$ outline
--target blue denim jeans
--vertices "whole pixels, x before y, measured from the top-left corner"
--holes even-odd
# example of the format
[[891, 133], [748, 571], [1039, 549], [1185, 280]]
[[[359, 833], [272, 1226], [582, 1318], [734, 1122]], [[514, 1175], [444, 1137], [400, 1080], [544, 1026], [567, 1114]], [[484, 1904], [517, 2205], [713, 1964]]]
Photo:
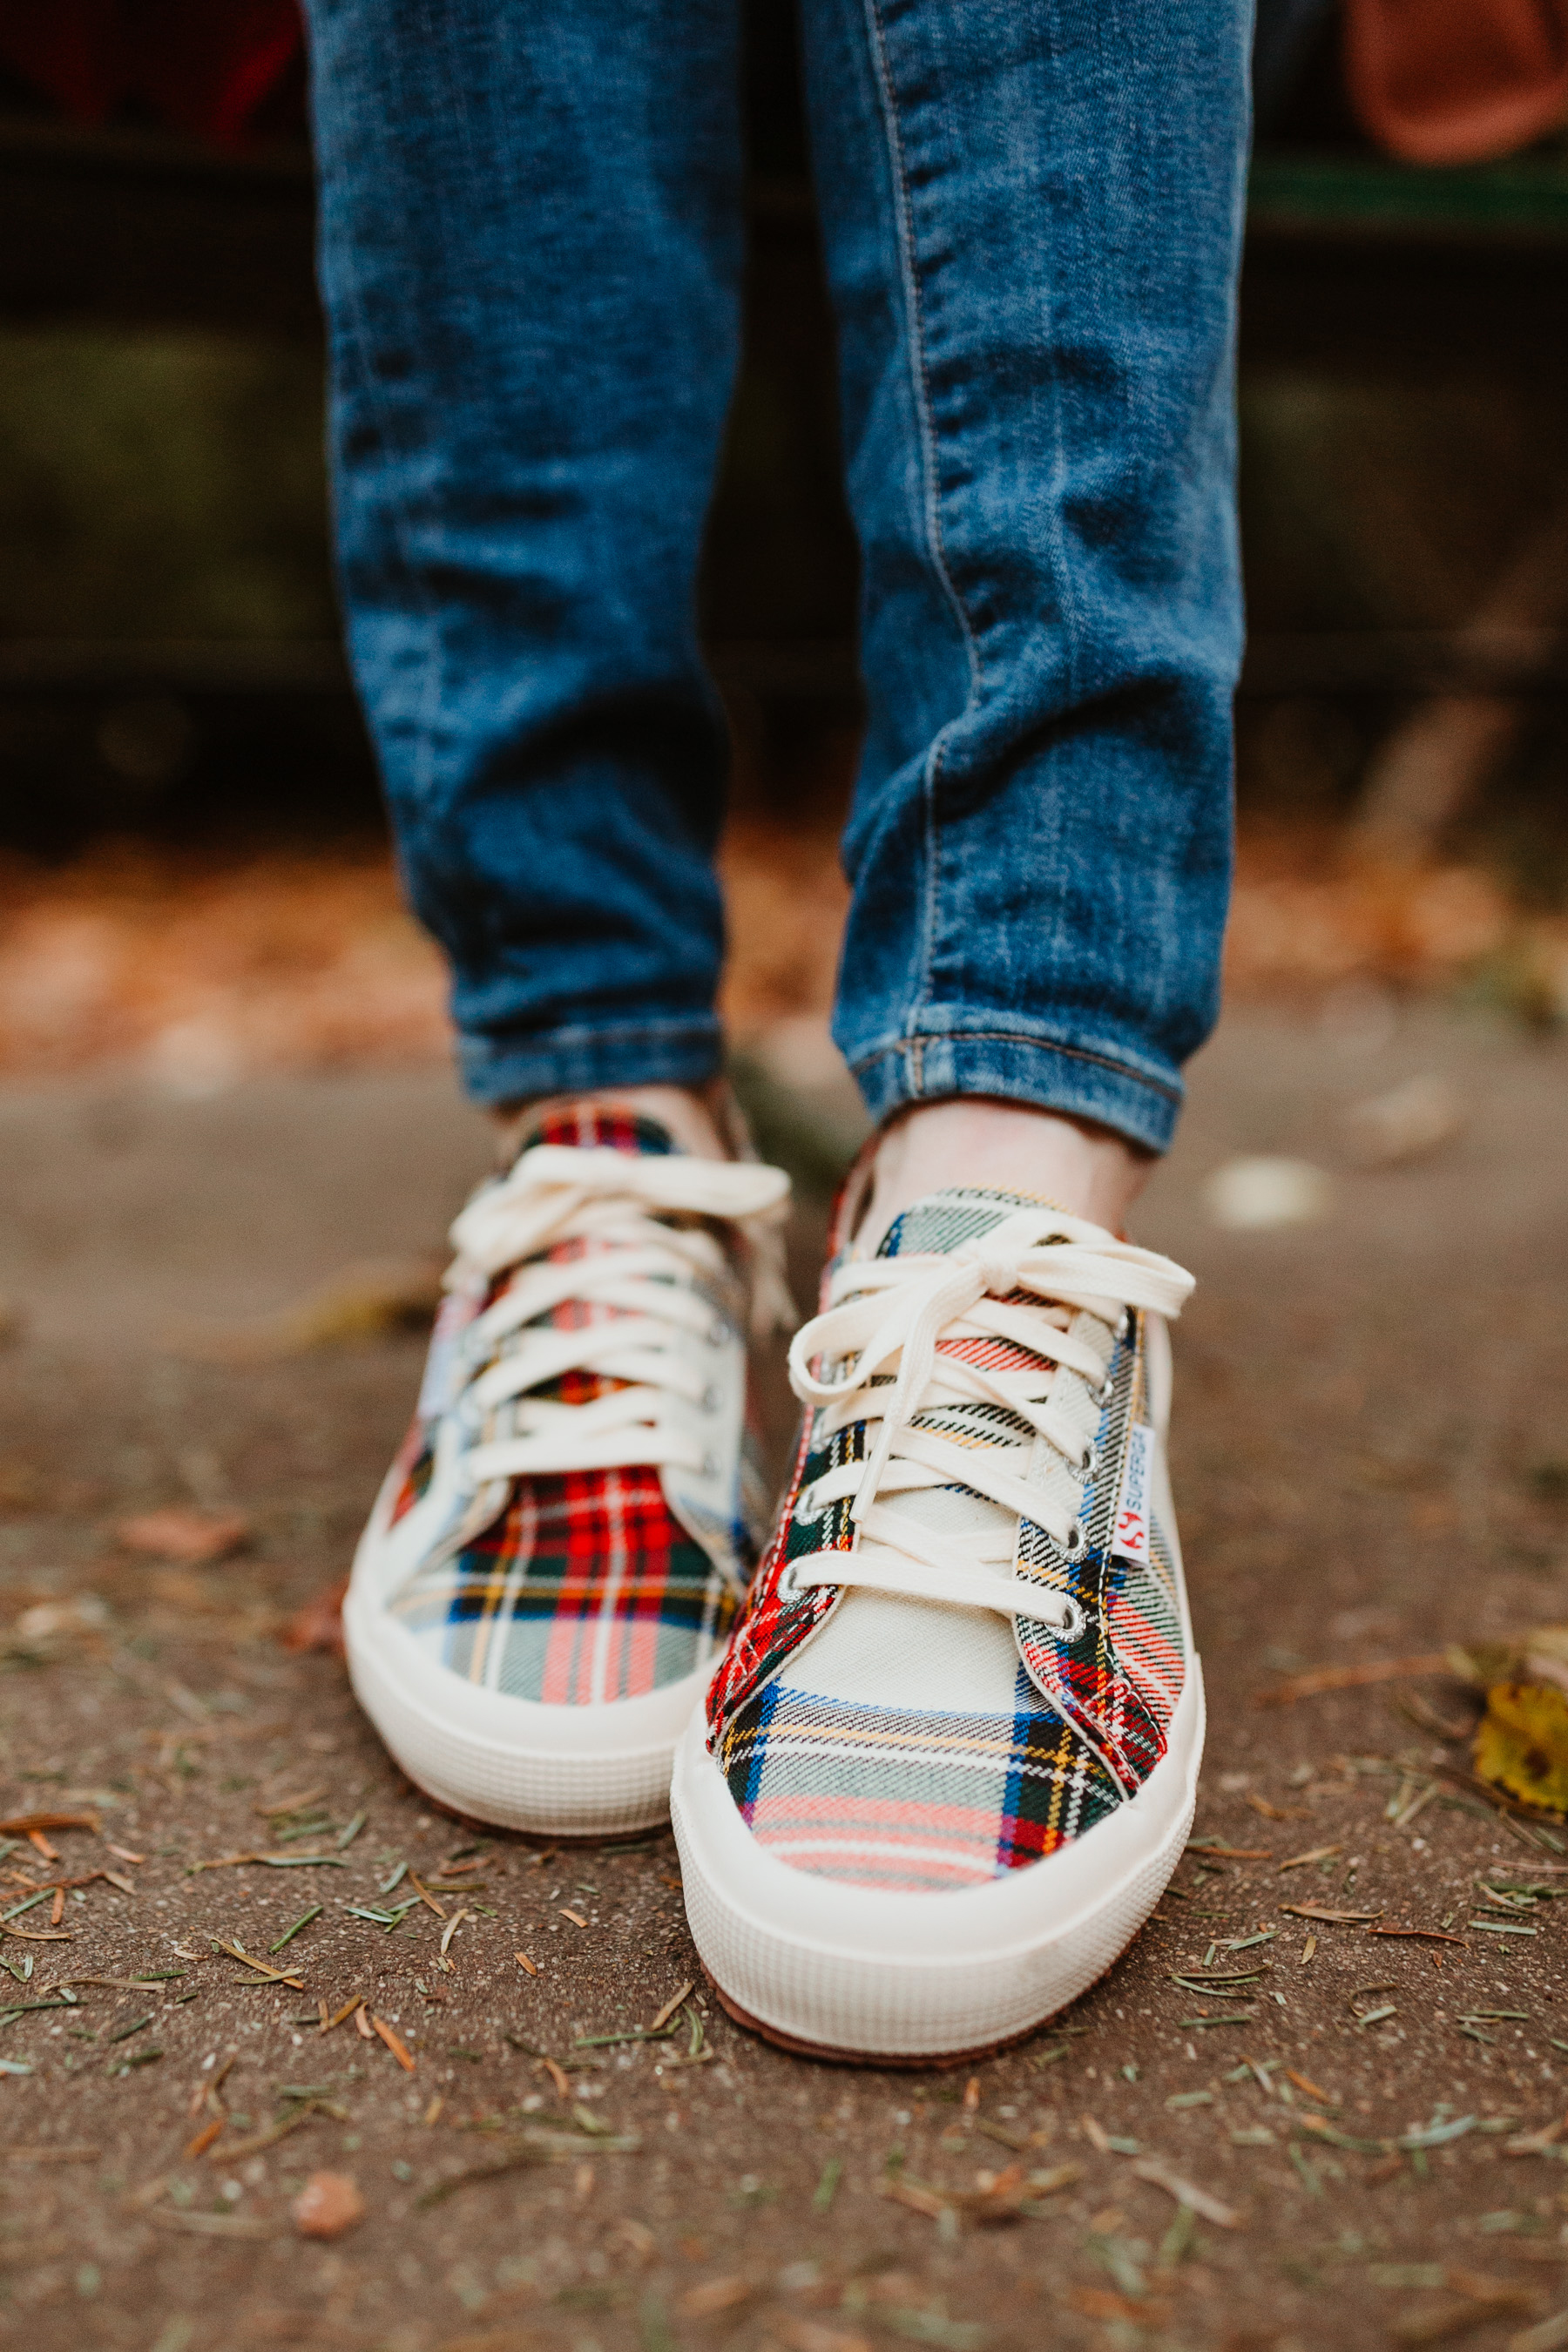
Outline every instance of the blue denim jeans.
[[[803, 0], [814, 162], [839, 340], [846, 477], [863, 554], [862, 655], [869, 719], [844, 850], [853, 891], [834, 1030], [875, 1117], [913, 1099], [984, 1093], [1096, 1119], [1155, 1150], [1170, 1138], [1184, 1061], [1213, 1024], [1230, 864], [1230, 700], [1241, 645], [1233, 481], [1235, 298], [1247, 121], [1248, 0]], [[413, 904], [449, 954], [466, 1082], [489, 1103], [599, 1084], [705, 1081], [721, 1055], [713, 1001], [724, 936], [711, 856], [721, 817], [726, 736], [697, 643], [694, 573], [736, 367], [742, 245], [736, 0], [310, 0], [340, 569], [353, 663], [373, 728]]]

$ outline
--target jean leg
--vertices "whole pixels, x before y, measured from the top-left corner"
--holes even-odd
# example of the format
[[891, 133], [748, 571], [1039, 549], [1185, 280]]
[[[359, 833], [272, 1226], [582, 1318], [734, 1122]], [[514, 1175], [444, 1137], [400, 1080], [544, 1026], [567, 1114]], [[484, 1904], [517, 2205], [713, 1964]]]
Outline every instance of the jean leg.
[[1168, 1142], [1182, 1096], [1181, 1065], [1212, 1027], [1231, 866], [1231, 697], [1242, 641], [1234, 507], [1234, 339], [1247, 115], [1248, 0], [804, 0], [813, 144], [839, 331], [847, 474], [863, 555], [868, 737], [844, 848], [854, 891], [835, 1031], [875, 1116], [915, 1098], [984, 1093], [1096, 1119], [1155, 1150]]
[[705, 1080], [720, 1060], [713, 1001], [723, 934], [711, 857], [720, 819], [726, 739], [698, 649], [693, 582], [736, 362], [742, 249], [737, 0], [308, 0], [321, 205], [320, 264], [331, 361], [331, 432], [340, 572], [353, 665], [374, 736], [410, 896], [450, 957], [462, 1066], [471, 1092], [490, 1102], [592, 1084]]

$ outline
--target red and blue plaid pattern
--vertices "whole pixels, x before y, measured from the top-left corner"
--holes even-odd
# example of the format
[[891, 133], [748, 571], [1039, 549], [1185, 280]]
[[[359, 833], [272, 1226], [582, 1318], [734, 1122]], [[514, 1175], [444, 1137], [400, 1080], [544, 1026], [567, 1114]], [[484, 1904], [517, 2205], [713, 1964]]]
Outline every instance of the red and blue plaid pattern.
[[[852, 1705], [812, 1692], [810, 1636], [836, 1607], [842, 1587], [792, 1593], [780, 1583], [791, 1559], [854, 1542], [847, 1501], [802, 1523], [796, 1508], [801, 1493], [829, 1468], [864, 1456], [863, 1423], [816, 1444], [815, 1415], [806, 1413], [793, 1475], [763, 1567], [708, 1697], [709, 1741], [752, 1832], [780, 1860], [813, 1874], [889, 1890], [938, 1891], [981, 1882], [1041, 1860], [1093, 1828], [1145, 1779], [1164, 1751], [1166, 1729], [1184, 1680], [1185, 1652], [1173, 1558], [1156, 1518], [1146, 1566], [1112, 1554], [1110, 1541], [1130, 1428], [1147, 1412], [1142, 1318], [1130, 1314], [1114, 1345], [1098, 1434], [1099, 1465], [1085, 1501], [1086, 1549], [1070, 1561], [1036, 1524], [1020, 1523], [1017, 1569], [1073, 1597], [1083, 1611], [1083, 1632], [1072, 1642], [1041, 1623], [1017, 1623], [1019, 1663], [1010, 1712], [910, 1711]], [[882, 1254], [952, 1247], [1021, 1203], [1017, 1195], [973, 1192], [940, 1197], [892, 1228]], [[943, 1342], [943, 1347], [996, 1349], [995, 1360], [1025, 1360], [994, 1341]], [[963, 1409], [930, 1420], [956, 1425]]]
[[[450, 1552], [418, 1568], [390, 1606], [408, 1631], [438, 1643], [441, 1661], [454, 1675], [521, 1698], [563, 1705], [597, 1704], [638, 1696], [692, 1673], [722, 1644], [736, 1614], [737, 1580], [728, 1579], [670, 1511], [656, 1467], [631, 1467], [513, 1480], [499, 1515]], [[653, 1121], [585, 1104], [543, 1118], [520, 1149], [543, 1144], [664, 1154], [673, 1149], [668, 1133]], [[395, 1525], [427, 1489], [431, 1474], [436, 1424], [416, 1422], [404, 1448], [405, 1474], [389, 1517]], [[574, 1372], [538, 1393], [587, 1402], [612, 1384], [598, 1376]], [[569, 1301], [549, 1318], [556, 1328], [574, 1328], [616, 1311]], [[729, 1533], [743, 1577], [758, 1550], [754, 1535], [740, 1519]], [[566, 1263], [585, 1246], [573, 1240], [544, 1253], [550, 1263]], [[510, 1277], [495, 1284], [482, 1304], [490, 1305]]]
[[1117, 1783], [1074, 1730], [1043, 1707], [1020, 1670], [1015, 1712], [1002, 1715], [869, 1710], [819, 1697], [774, 1678], [724, 1725], [716, 1750], [733, 1796], [754, 1836], [780, 1860], [813, 1874], [892, 1891], [939, 1891], [976, 1884], [1047, 1855], [1104, 1818], [1121, 1801]]
[[1165, 1727], [1179, 1698], [1184, 1670], [1173, 1569], [1164, 1537], [1155, 1522], [1152, 1564], [1138, 1567], [1110, 1550], [1112, 1528], [1131, 1427], [1143, 1416], [1146, 1359], [1141, 1318], [1134, 1317], [1117, 1342], [1099, 1435], [1100, 1467], [1085, 1496], [1086, 1549], [1077, 1561], [1068, 1560], [1041, 1528], [1025, 1520], [1020, 1528], [1018, 1565], [1043, 1583], [1077, 1600], [1083, 1613], [1083, 1632], [1072, 1642], [1041, 1623], [1018, 1623], [1020, 1653], [1032, 1678], [1065, 1717], [1083, 1729], [1129, 1791], [1140, 1785], [1165, 1751]]
[[393, 1606], [397, 1618], [416, 1633], [443, 1629], [442, 1660], [451, 1672], [518, 1697], [561, 1705], [597, 1704], [637, 1696], [692, 1672], [722, 1641], [735, 1614], [735, 1601], [707, 1553], [674, 1520], [655, 1468], [628, 1468], [518, 1480], [501, 1517], [453, 1557], [418, 1572]]

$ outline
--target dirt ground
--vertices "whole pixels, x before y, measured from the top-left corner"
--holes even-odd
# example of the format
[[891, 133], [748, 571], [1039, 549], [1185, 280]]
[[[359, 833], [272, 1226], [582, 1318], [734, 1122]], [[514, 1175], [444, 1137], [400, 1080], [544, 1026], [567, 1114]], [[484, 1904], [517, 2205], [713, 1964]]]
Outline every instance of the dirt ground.
[[[0, 1948], [12, 2013], [0, 2028], [0, 2344], [190, 2352], [288, 2344], [399, 2352], [693, 2352], [1178, 2346], [1205, 2352], [1437, 2343], [1568, 2345], [1568, 2189], [1558, 2143], [1516, 2144], [1568, 2107], [1568, 1976], [1553, 1904], [1507, 1909], [1509, 1886], [1568, 1890], [1568, 1832], [1540, 1843], [1434, 1770], [1465, 1759], [1459, 1686], [1436, 1676], [1257, 1704], [1279, 1680], [1568, 1616], [1568, 1044], [1369, 996], [1310, 1020], [1238, 1013], [1194, 1070], [1192, 1115], [1140, 1223], [1200, 1277], [1179, 1341], [1174, 1465], [1211, 1715], [1197, 1837], [1149, 1929], [1100, 1988], [1024, 2046], [959, 2074], [847, 2070], [786, 2057], [737, 2030], [706, 1992], [684, 1923], [673, 1843], [548, 1853], [445, 1819], [404, 1782], [357, 1715], [337, 1662], [281, 1645], [289, 1614], [338, 1574], [410, 1406], [422, 1346], [412, 1331], [278, 1353], [300, 1328], [266, 1319], [345, 1267], [427, 1260], [485, 1152], [482, 1132], [438, 1073], [246, 1081], [202, 1100], [97, 1076], [0, 1092], [0, 1292], [13, 1314], [0, 1364], [0, 1807], [93, 1817], [0, 1855], [9, 1887], [114, 1871], [10, 1916]], [[1341, 1148], [1345, 1105], [1424, 1072], [1447, 1076], [1469, 1112], [1465, 1132], [1424, 1164], [1358, 1173]], [[1328, 1214], [1298, 1230], [1218, 1232], [1204, 1181], [1233, 1154], [1300, 1152], [1334, 1175]], [[122, 1522], [169, 1506], [242, 1517], [247, 1546], [206, 1566], [128, 1549]], [[300, 2236], [289, 2202], [318, 2169], [353, 2178], [365, 2216], [331, 2242]], [[1373, 1916], [1312, 1923], [1299, 1906]]]

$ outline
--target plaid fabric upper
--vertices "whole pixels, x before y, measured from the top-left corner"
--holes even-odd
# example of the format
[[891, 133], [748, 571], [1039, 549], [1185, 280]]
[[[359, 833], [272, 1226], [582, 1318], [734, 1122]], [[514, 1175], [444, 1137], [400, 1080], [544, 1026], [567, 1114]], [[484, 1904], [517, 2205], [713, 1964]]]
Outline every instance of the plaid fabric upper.
[[[512, 1696], [551, 1704], [584, 1705], [638, 1696], [692, 1673], [722, 1644], [736, 1615], [736, 1584], [670, 1511], [657, 1468], [635, 1467], [514, 1479], [495, 1514], [417, 1569], [391, 1603], [392, 1614], [435, 1650], [451, 1673]], [[654, 1121], [585, 1105], [542, 1120], [520, 1148], [543, 1143], [663, 1154], [673, 1149], [668, 1133]], [[402, 1456], [404, 1474], [389, 1514], [394, 1526], [423, 1497], [431, 1478], [437, 1422], [415, 1422]], [[750, 1458], [742, 1472], [742, 1507], [725, 1538], [743, 1574], [756, 1559], [760, 1473]], [[596, 1374], [573, 1373], [542, 1393], [585, 1402], [609, 1385]], [[570, 1300], [548, 1319], [563, 1328], [616, 1310]], [[580, 1254], [584, 1244], [570, 1241], [545, 1254], [555, 1264]], [[503, 1276], [472, 1312], [497, 1297], [510, 1276]]]
[[[1072, 1642], [1043, 1623], [1017, 1622], [1016, 1670], [1010, 1697], [985, 1711], [858, 1706], [813, 1691], [811, 1634], [826, 1622], [844, 1589], [780, 1590], [789, 1560], [855, 1541], [847, 1500], [803, 1523], [795, 1508], [801, 1491], [832, 1467], [865, 1457], [865, 1423], [854, 1424], [818, 1445], [812, 1413], [805, 1414], [795, 1470], [765, 1560], [708, 1699], [710, 1742], [753, 1835], [783, 1862], [817, 1874], [889, 1890], [940, 1891], [982, 1882], [1047, 1856], [1093, 1827], [1139, 1785], [1160, 1758], [1185, 1673], [1175, 1565], [1165, 1531], [1152, 1519], [1149, 1564], [1133, 1564], [1110, 1549], [1130, 1430], [1147, 1416], [1142, 1318], [1129, 1314], [1113, 1344], [1097, 1438], [1099, 1462], [1081, 1512], [1088, 1540], [1080, 1557], [1069, 1560], [1040, 1527], [1019, 1524], [1016, 1568], [1072, 1596], [1083, 1609], [1083, 1632]], [[933, 1196], [893, 1225], [880, 1254], [951, 1249], [1021, 1204], [1018, 1195], [967, 1191]], [[998, 1406], [973, 1402], [916, 1418], [954, 1438], [1016, 1419]], [[940, 1343], [970, 1353], [984, 1348], [998, 1368], [1029, 1360], [1005, 1342], [977, 1339]]]
[[674, 1520], [655, 1468], [631, 1468], [519, 1480], [500, 1519], [447, 1559], [419, 1571], [394, 1603], [394, 1614], [415, 1633], [439, 1634], [442, 1663], [462, 1677], [518, 1697], [562, 1705], [595, 1704], [638, 1696], [693, 1672], [723, 1638], [735, 1613], [735, 1601], [707, 1553]]

